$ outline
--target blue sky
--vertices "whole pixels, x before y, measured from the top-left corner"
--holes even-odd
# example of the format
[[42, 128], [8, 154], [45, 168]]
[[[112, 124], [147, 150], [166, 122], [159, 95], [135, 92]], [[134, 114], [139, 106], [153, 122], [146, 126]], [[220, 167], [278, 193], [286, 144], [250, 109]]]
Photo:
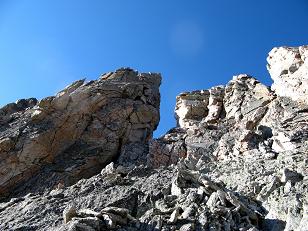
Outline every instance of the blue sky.
[[190, 0], [157, 0], [153, 1], [137, 0], [114, 0], [110, 1], [100, 0], [0, 0], [0, 106], [20, 98], [35, 97], [40, 98], [54, 94], [72, 81], [85, 77], [92, 80], [105, 72], [128, 66], [143, 72], [159, 72], [163, 74], [161, 110], [161, 123], [154, 136], [161, 135], [175, 125], [173, 112], [176, 95], [184, 91], [208, 88], [212, 86], [226, 83], [236, 74], [247, 73], [256, 77], [261, 81], [269, 85], [271, 81], [265, 67], [267, 54], [273, 46], [295, 46], [308, 44], [308, 0]]

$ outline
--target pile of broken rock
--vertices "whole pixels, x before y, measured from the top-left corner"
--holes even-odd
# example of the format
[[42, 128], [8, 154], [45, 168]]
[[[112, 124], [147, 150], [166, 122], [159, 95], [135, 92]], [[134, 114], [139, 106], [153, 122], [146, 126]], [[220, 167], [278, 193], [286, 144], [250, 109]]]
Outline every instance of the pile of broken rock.
[[159, 139], [152, 139], [152, 133], [159, 121], [159, 87], [161, 79], [159, 74], [141, 73], [125, 68], [104, 75], [97, 80], [86, 83], [83, 79], [74, 83], [56, 95], [39, 101], [35, 99], [23, 100], [0, 108], [0, 230], [116, 230], [120, 231], [155, 230], [210, 230], [273, 231], [283, 230], [306, 231], [308, 227], [308, 46], [296, 48], [282, 47], [273, 49], [268, 56], [268, 69], [274, 82], [271, 89], [247, 74], [235, 76], [227, 85], [204, 90], [182, 93], [177, 97], [175, 113], [178, 125]]

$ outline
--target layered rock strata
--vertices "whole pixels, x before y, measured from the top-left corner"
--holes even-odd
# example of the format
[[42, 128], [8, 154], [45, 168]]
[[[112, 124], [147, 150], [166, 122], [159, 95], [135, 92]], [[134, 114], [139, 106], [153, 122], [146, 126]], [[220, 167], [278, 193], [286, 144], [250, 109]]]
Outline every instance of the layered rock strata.
[[85, 177], [90, 177], [99, 172], [105, 165], [118, 158], [125, 146], [137, 143], [144, 144], [152, 137], [152, 133], [159, 121], [159, 106], [160, 102], [159, 87], [161, 80], [160, 74], [138, 73], [130, 69], [122, 69], [105, 74], [95, 81], [85, 82], [85, 80], [76, 81], [65, 89], [54, 96], [45, 98], [37, 102], [35, 99], [23, 100], [7, 105], [0, 110], [0, 193], [1, 197], [10, 193], [23, 193], [39, 191], [42, 187], [45, 191], [48, 181], [48, 188], [52, 189], [58, 185], [68, 186]]

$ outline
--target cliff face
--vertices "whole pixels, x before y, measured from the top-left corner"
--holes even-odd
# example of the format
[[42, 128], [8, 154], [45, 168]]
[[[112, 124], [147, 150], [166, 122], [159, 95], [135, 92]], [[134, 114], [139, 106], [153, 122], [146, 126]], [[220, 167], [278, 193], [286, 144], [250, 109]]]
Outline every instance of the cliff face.
[[102, 76], [98, 80], [86, 83], [82, 80], [73, 83], [54, 97], [47, 97], [38, 102], [34, 99], [20, 101], [15, 104], [10, 104], [1, 109], [0, 128], [0, 195], [21, 193], [36, 192], [47, 188], [52, 189], [58, 184], [69, 185], [84, 177], [89, 177], [100, 172], [101, 168], [117, 158], [124, 149], [135, 143], [145, 144], [152, 136], [152, 132], [156, 127], [159, 121], [159, 108], [160, 98], [158, 89], [162, 78], [157, 74], [139, 74], [129, 69], [122, 69], [112, 73], [108, 73]]
[[105, 75], [96, 81], [85, 83], [79, 80], [55, 96], [38, 102], [34, 99], [20, 101], [0, 109], [0, 190], [4, 199], [0, 206], [0, 227], [4, 230], [219, 230], [292, 230], [305, 231], [308, 225], [308, 112], [307, 96], [308, 62], [307, 57], [308, 47], [303, 46], [298, 48], [276, 47], [269, 53], [268, 68], [274, 82], [271, 89], [248, 75], [237, 75], [225, 86], [219, 86], [206, 90], [182, 93], [177, 97], [175, 112], [178, 126], [158, 139], [151, 139], [152, 133], [159, 120], [159, 94], [160, 76], [156, 74], [139, 74], [129, 69], [123, 69]]

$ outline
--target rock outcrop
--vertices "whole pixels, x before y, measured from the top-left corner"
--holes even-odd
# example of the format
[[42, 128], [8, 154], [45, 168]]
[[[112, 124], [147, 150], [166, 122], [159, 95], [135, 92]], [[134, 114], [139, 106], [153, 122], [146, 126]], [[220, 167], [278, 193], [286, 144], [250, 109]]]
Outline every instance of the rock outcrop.
[[[272, 88], [265, 86], [253, 77], [243, 74], [234, 77], [228, 84], [205, 90], [181, 93], [176, 100], [175, 114], [177, 126], [158, 139], [150, 138], [159, 120], [159, 92], [160, 76], [156, 74], [140, 74], [128, 69], [122, 69], [91, 83], [76, 82], [55, 97], [42, 100], [38, 104], [34, 98], [6, 106], [0, 110], [1, 118], [0, 164], [15, 171], [28, 163], [29, 173], [25, 171], [24, 178], [15, 180], [11, 170], [0, 176], [0, 180], [12, 177], [12, 185], [2, 184], [2, 188], [11, 190], [0, 205], [0, 227], [4, 230], [147, 230], [151, 231], [162, 230], [242, 230], [251, 231], [264, 230], [269, 231], [282, 230], [306, 231], [308, 224], [308, 127], [307, 77], [307, 46], [296, 48], [275, 48], [269, 53], [268, 67], [274, 82]], [[36, 154], [35, 158], [17, 159], [29, 146]], [[59, 131], [50, 138], [45, 134], [55, 130]], [[14, 139], [12, 133], [18, 129], [22, 131]], [[48, 152], [43, 152], [42, 143], [48, 148]], [[52, 157], [44, 157], [44, 153], [52, 153]], [[18, 149], [20, 144], [24, 144], [23, 149]]]
[[289, 97], [295, 101], [301, 101], [308, 104], [307, 94], [308, 94], [307, 84], [308, 86], [308, 46], [301, 46], [299, 47], [281, 47], [272, 49], [267, 59], [268, 64], [267, 67], [269, 71], [274, 82], [272, 88], [278, 95], [283, 96]]
[[160, 102], [159, 87], [161, 80], [160, 74], [138, 73], [130, 69], [120, 69], [113, 73], [104, 74], [96, 81], [85, 82], [85, 80], [76, 81], [55, 96], [42, 99], [38, 103], [35, 99], [21, 100], [0, 109], [0, 195], [34, 192], [47, 187], [51, 189], [59, 184], [65, 186], [70, 185], [83, 177], [90, 177], [98, 173], [105, 165], [118, 158], [127, 145], [137, 143], [141, 145], [146, 143], [152, 137], [152, 133], [159, 121], [159, 106]]

